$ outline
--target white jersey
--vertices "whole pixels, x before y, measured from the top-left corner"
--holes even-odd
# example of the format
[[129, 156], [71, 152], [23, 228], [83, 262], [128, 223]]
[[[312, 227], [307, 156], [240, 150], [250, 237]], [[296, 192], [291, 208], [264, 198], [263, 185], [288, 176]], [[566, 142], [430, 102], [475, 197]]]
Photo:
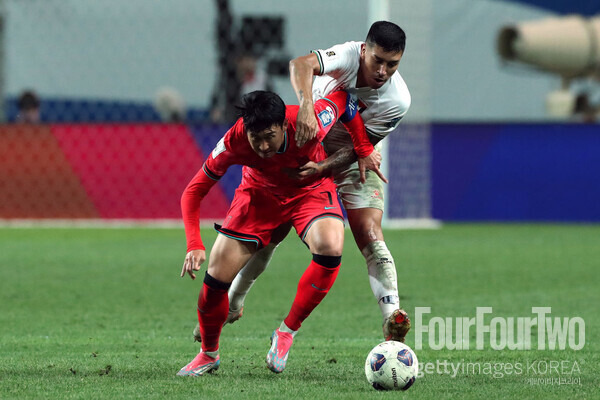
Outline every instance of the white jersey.
[[[355, 88], [360, 61], [360, 55], [361, 45], [365, 42], [347, 42], [324, 50], [316, 50], [312, 52], [317, 55], [321, 68], [321, 75], [315, 77], [313, 84], [313, 97], [315, 101], [336, 90], [344, 89], [351, 94], [358, 97], [359, 111], [369, 135], [374, 137], [378, 141], [384, 138], [395, 129], [410, 107], [411, 99], [409, 91], [403, 79], [397, 70], [380, 89], [373, 89], [369, 87]], [[339, 121], [325, 138], [326, 149], [329, 155], [341, 147], [352, 145], [351, 137]]]

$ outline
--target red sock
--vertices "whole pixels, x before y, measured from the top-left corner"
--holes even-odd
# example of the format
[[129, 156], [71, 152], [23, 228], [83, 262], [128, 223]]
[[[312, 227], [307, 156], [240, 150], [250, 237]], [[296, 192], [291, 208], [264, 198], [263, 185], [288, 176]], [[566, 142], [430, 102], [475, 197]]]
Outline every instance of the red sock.
[[297, 293], [288, 316], [285, 318], [284, 322], [291, 330], [298, 330], [303, 322], [323, 299], [325, 297], [335, 281], [341, 264], [341, 257], [325, 256], [316, 256], [322, 258], [318, 261], [322, 261], [323, 257], [329, 259], [331, 266], [327, 267], [321, 265], [313, 260], [308, 267], [302, 276], [298, 284]]
[[[198, 318], [202, 340], [202, 349], [204, 352], [211, 351], [217, 351], [219, 348], [219, 340], [222, 328], [228, 314], [229, 307], [228, 290], [224, 288], [227, 284], [218, 281], [206, 274], [210, 279], [205, 278], [198, 300]], [[222, 285], [215, 285], [211, 280], [216, 282]]]

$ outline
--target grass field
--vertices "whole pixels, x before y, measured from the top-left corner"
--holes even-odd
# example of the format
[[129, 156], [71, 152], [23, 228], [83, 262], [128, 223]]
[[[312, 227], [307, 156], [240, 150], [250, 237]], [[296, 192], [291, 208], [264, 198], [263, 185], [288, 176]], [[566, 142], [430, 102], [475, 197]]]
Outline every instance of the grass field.
[[[121, 398], [270, 399], [493, 398], [598, 398], [600, 394], [600, 313], [600, 226], [546, 225], [448, 225], [437, 231], [386, 231], [386, 238], [398, 266], [402, 304], [412, 316], [416, 307], [432, 307], [425, 323], [433, 317], [475, 317], [476, 307], [493, 307], [492, 317], [533, 317], [532, 306], [552, 307], [552, 317], [581, 317], [585, 322], [585, 346], [580, 350], [537, 350], [537, 329], [532, 330], [534, 350], [493, 350], [488, 339], [483, 350], [434, 350], [426, 343], [417, 353], [420, 363], [480, 363], [481, 372], [427, 373], [404, 393], [378, 393], [367, 385], [363, 370], [366, 353], [381, 340], [380, 315], [369, 286], [363, 261], [348, 232], [342, 270], [330, 294], [304, 324], [291, 351], [287, 369], [277, 376], [268, 370], [264, 361], [271, 333], [289, 310], [298, 280], [311, 255], [294, 235], [288, 238], [247, 299], [244, 316], [239, 322], [225, 327], [221, 341], [221, 370], [200, 379], [174, 376], [200, 349], [191, 339], [200, 280], [178, 278], [186, 247], [182, 229], [0, 229], [0, 398]], [[486, 364], [515, 365], [522, 362], [524, 370], [497, 377], [485, 369]], [[216, 236], [205, 229], [205, 242], [210, 245]], [[415, 335], [411, 331], [406, 343], [414, 347]], [[552, 362], [560, 362], [560, 369], [546, 368]]]

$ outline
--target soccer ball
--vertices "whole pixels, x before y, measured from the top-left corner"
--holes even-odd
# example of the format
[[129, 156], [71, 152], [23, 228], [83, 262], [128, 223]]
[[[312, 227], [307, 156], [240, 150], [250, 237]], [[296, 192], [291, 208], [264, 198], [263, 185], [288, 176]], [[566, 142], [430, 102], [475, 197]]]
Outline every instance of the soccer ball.
[[365, 373], [368, 381], [376, 390], [407, 390], [415, 381], [418, 371], [418, 360], [413, 350], [405, 344], [397, 341], [386, 341], [379, 344], [372, 349], [367, 358], [365, 364]]

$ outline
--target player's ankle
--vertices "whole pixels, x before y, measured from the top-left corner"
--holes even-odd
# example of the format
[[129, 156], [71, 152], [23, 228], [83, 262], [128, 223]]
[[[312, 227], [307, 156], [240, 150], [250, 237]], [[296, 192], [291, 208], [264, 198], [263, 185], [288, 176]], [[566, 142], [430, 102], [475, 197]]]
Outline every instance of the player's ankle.
[[205, 354], [210, 357], [216, 359], [219, 355], [219, 351], [218, 349], [215, 351], [203, 351], [204, 353]]
[[282, 322], [279, 328], [279, 331], [282, 332], [290, 333], [294, 338], [297, 333], [298, 331], [292, 329], [288, 327], [285, 323], [286, 322]]

